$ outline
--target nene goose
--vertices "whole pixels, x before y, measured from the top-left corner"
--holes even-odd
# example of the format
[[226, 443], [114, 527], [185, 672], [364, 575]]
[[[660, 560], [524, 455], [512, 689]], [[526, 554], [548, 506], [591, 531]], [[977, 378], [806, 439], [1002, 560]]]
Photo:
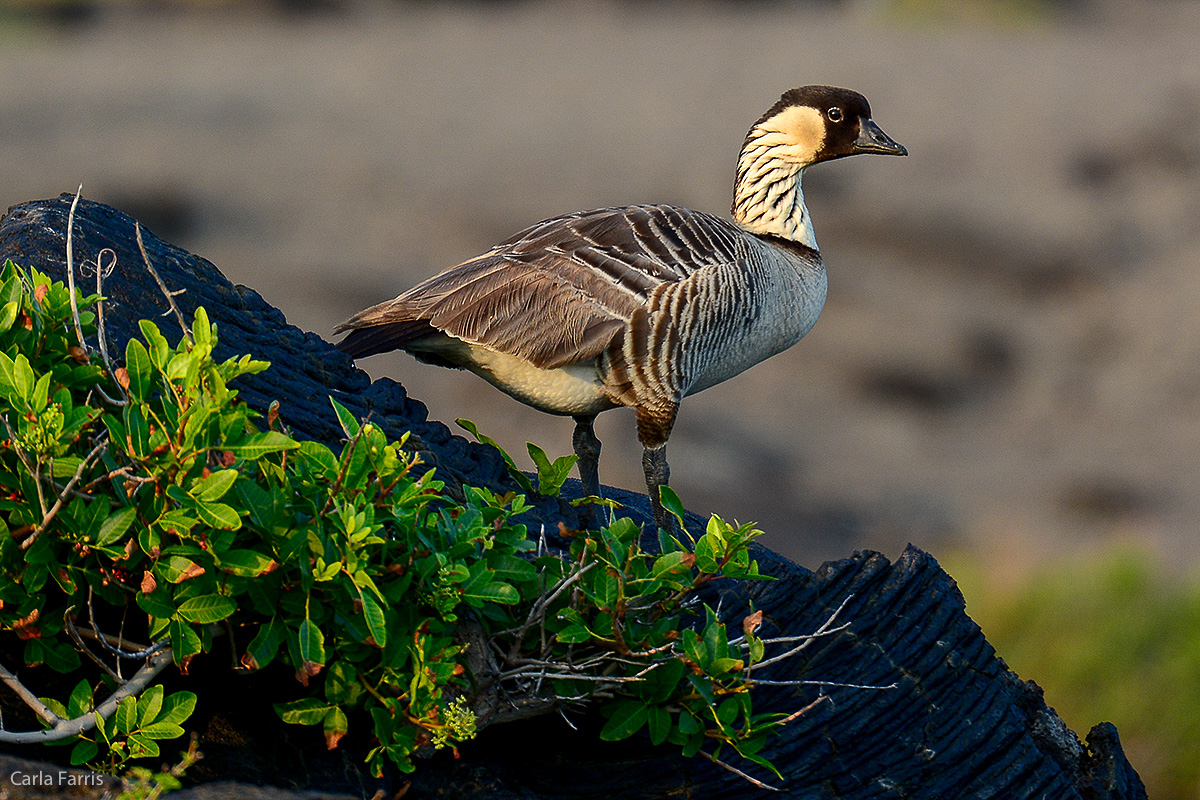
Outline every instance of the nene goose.
[[426, 363], [470, 370], [521, 402], [553, 414], [572, 416], [576, 423], [573, 442], [584, 492], [599, 496], [598, 463], [600, 447], [592, 425], [598, 413], [623, 405], [634, 408], [649, 497], [658, 526], [671, 529], [671, 517], [660, 501], [660, 488], [670, 478], [665, 449], [682, 398], [721, 382], [794, 345], [813, 327], [826, 299], [827, 279], [801, 189], [802, 171], [816, 163], [860, 153], [907, 155], [906, 149], [886, 135], [872, 119], [867, 99], [853, 91], [824, 86], [808, 86], [788, 91], [750, 128], [738, 159], [731, 222], [708, 214], [666, 205], [642, 205], [586, 211], [538, 222], [472, 259], [432, 277], [395, 298], [358, 313], [336, 329], [350, 332], [338, 348], [355, 358], [401, 348]]

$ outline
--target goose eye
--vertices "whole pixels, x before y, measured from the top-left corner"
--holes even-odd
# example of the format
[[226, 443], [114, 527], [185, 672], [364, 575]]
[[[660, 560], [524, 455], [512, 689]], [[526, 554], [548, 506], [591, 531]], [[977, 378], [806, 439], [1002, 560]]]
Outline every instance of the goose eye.
[[826, 115], [831, 122], [838, 123], [843, 120], [843, 113], [841, 107], [832, 107], [827, 110]]

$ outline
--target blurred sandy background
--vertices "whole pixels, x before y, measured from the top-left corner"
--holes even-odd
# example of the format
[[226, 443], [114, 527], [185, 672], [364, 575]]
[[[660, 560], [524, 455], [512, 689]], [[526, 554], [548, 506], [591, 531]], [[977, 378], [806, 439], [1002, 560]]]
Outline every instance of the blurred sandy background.
[[[254, 287], [298, 326], [329, 336], [335, 323], [541, 218], [584, 208], [639, 202], [668, 202], [718, 213], [728, 209], [736, 154], [748, 125], [788, 87], [827, 82], [863, 91], [883, 129], [910, 148], [908, 159], [857, 158], [812, 169], [804, 186], [830, 276], [829, 303], [816, 329], [796, 348], [685, 403], [669, 448], [674, 485], [692, 510], [763, 523], [769, 545], [810, 567], [865, 547], [894, 556], [910, 541], [939, 555], [962, 551], [993, 575], [1016, 579], [1038, 563], [1126, 546], [1144, 548], [1162, 572], [1192, 572], [1200, 556], [1200, 4], [1194, 2], [745, 2], [312, 2], [283, 6], [216, 2], [51, 4], [25, 0], [0, 15], [0, 180], [4, 206], [76, 189], [138, 216], [159, 234], [210, 259], [233, 280]], [[571, 423], [525, 409], [472, 376], [381, 355], [362, 364], [371, 374], [395, 376], [443, 422], [465, 415], [519, 456], [530, 439], [556, 454], [569, 453]], [[618, 410], [601, 417], [602, 482], [643, 487], [632, 415]]]

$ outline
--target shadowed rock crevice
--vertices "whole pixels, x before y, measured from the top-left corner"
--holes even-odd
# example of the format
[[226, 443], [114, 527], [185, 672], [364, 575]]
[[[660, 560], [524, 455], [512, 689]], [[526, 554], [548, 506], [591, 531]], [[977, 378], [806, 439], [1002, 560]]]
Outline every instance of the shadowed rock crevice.
[[[1138, 800], [1146, 795], [1111, 725], [1096, 725], [1083, 746], [1041, 699], [1039, 691], [1010, 672], [966, 613], [962, 595], [932, 556], [910, 547], [894, 563], [876, 553], [858, 553], [810, 572], [760, 547], [755, 552], [763, 571], [778, 580], [754, 583], [724, 582], [706, 599], [734, 624], [752, 608], [765, 612], [763, 635], [797, 635], [815, 631], [838, 606], [849, 629], [817, 641], [801, 657], [776, 664], [760, 677], [893, 688], [826, 686], [761, 687], [754, 710], [793, 713], [824, 694], [828, 697], [772, 741], [766, 754], [785, 773], [785, 796], [801, 798], [1055, 798], [1063, 800]], [[261, 411], [278, 399], [281, 416], [297, 435], [335, 443], [340, 435], [327, 399], [331, 393], [358, 415], [369, 414], [392, 438], [411, 430], [444, 479], [514, 489], [496, 453], [452, 435], [445, 426], [427, 419], [425, 407], [392, 381], [371, 382], [325, 340], [292, 327], [252, 290], [230, 284], [211, 263], [146, 234], [148, 253], [168, 286], [187, 291], [180, 299], [185, 315], [202, 304], [219, 327], [222, 356], [247, 353], [273, 362], [270, 371], [241, 382], [242, 398]], [[556, 715], [486, 730], [463, 749], [460, 761], [438, 756], [420, 765], [405, 798], [744, 798], [754, 791], [743, 780], [699, 759], [688, 760], [639, 738], [609, 745], [596, 740], [597, 720], [587, 715], [574, 719], [578, 732]], [[115, 251], [118, 264], [105, 283], [110, 349], [120, 353], [140, 318], [155, 318], [166, 309], [163, 299], [144, 268], [134, 240], [134, 220], [108, 207], [84, 201], [79, 207], [73, 244], [78, 263], [94, 262], [104, 247]], [[0, 255], [63, 279], [65, 230], [70, 197], [18, 205], [0, 223]], [[302, 754], [315, 789], [364, 794], [363, 784], [346, 778], [343, 753], [327, 754], [315, 733], [312, 752]], [[271, 776], [294, 786], [296, 779], [265, 753], [243, 753], [241, 766], [229, 759], [226, 779]], [[574, 524], [573, 511], [557, 500], [541, 499], [527, 520], [532, 528]], [[223, 691], [218, 659], [208, 657], [215, 692], [197, 688], [203, 705], [240, 692]], [[605, 489], [643, 523], [648, 520], [645, 497]], [[259, 724], [278, 726], [265, 697]], [[93, 286], [94, 272], [79, 279], [84, 286]], [[214, 717], [212, 707], [196, 713]]]

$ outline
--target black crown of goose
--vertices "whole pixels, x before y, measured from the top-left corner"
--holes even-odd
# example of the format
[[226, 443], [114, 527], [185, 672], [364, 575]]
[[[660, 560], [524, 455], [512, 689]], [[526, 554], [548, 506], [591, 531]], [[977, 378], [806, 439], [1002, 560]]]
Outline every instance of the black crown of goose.
[[470, 370], [516, 399], [547, 412], [575, 418], [574, 448], [585, 493], [599, 496], [598, 463], [600, 444], [592, 428], [597, 413], [623, 405], [635, 409], [647, 486], [657, 525], [670, 529], [673, 519], [660, 503], [659, 490], [669, 479], [665, 448], [682, 398], [712, 386], [795, 344], [812, 328], [824, 304], [827, 281], [801, 189], [801, 174], [813, 164], [859, 153], [907, 155], [872, 119], [868, 101], [858, 92], [826, 86], [807, 86], [788, 91], [750, 128], [738, 162], [732, 220], [669, 205], [640, 205], [580, 212], [539, 222], [476, 257], [436, 275], [391, 300], [360, 312], [337, 329], [350, 332], [338, 347], [354, 358], [401, 348], [425, 363]]

